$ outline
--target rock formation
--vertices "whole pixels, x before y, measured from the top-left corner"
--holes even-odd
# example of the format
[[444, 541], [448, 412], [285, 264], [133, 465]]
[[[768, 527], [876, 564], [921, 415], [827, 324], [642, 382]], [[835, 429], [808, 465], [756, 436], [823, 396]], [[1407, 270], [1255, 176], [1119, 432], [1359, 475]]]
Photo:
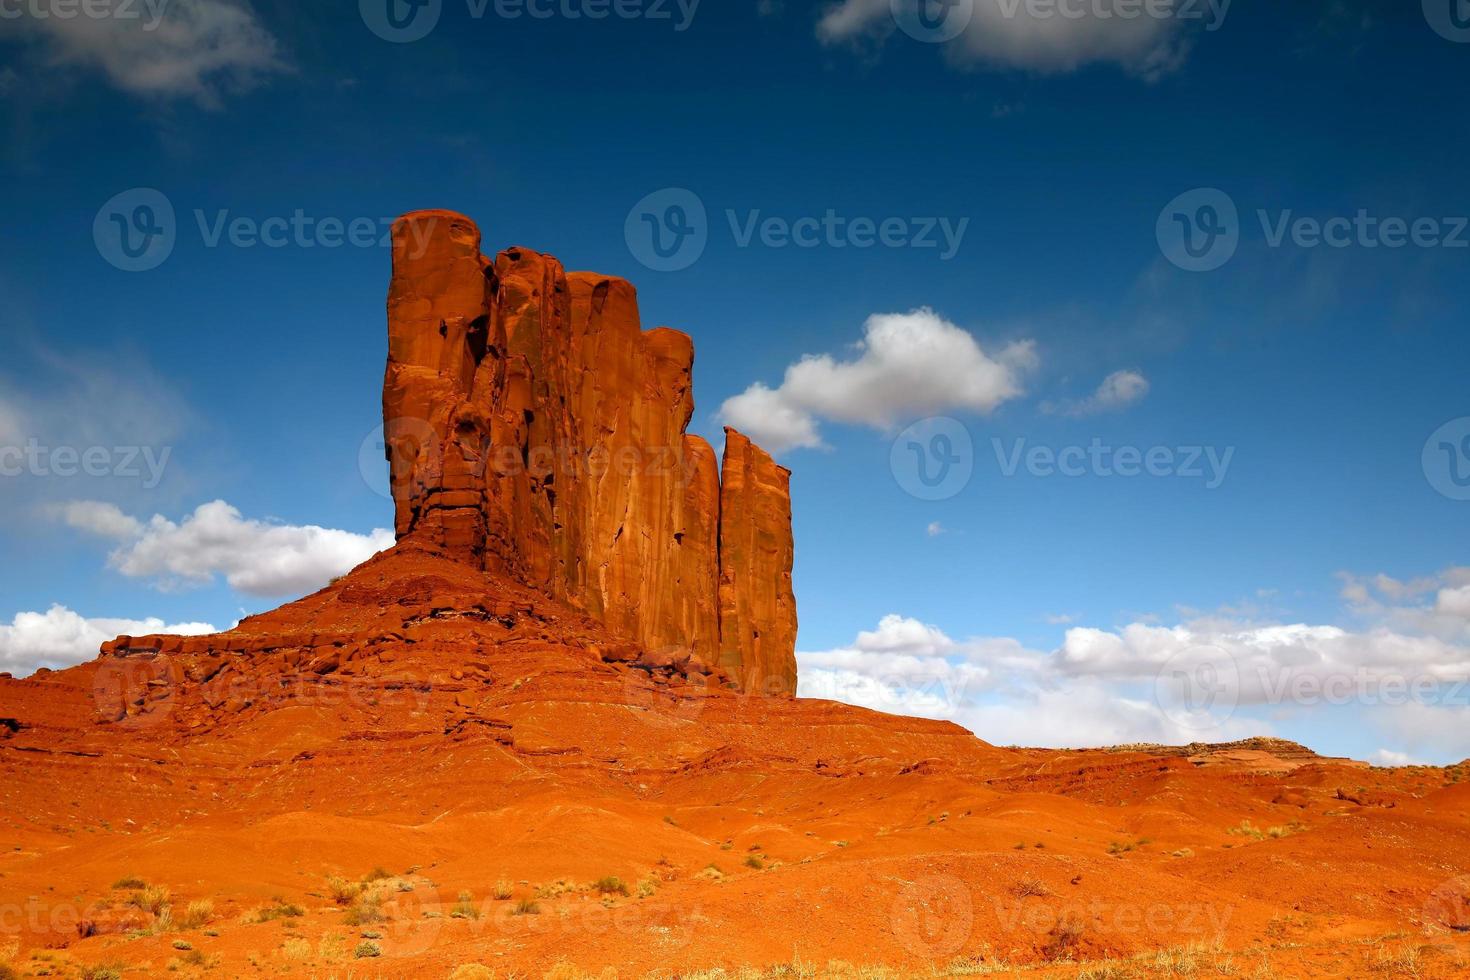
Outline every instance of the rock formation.
[[491, 260], [480, 254], [480, 232], [471, 220], [449, 211], [422, 211], [401, 217], [393, 228], [393, 275], [388, 299], [389, 353], [384, 388], [384, 423], [398, 535], [486, 571], [506, 574], [580, 609], [643, 646], [647, 655], [686, 663], [695, 674], [716, 666], [747, 690], [781, 693], [795, 690], [795, 605], [791, 587], [792, 548], [788, 473], [740, 433], [729, 430], [722, 476], [708, 442], [685, 431], [692, 416], [692, 344], [688, 335], [666, 328], [642, 331], [634, 287], [622, 278], [566, 271], [556, 259], [518, 247]]

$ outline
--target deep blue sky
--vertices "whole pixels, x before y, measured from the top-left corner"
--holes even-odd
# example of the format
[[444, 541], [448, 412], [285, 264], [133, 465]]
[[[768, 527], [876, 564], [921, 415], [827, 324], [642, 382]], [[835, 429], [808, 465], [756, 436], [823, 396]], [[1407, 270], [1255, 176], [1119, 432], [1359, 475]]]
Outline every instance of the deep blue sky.
[[[827, 448], [791, 450], [803, 651], [839, 648], [892, 612], [936, 625], [951, 637], [1012, 637], [1041, 652], [1058, 648], [1070, 623], [1109, 629], [1137, 621], [1173, 624], [1227, 606], [1247, 620], [1368, 628], [1340, 594], [1343, 573], [1413, 579], [1465, 563], [1469, 504], [1436, 492], [1420, 463], [1425, 439], [1445, 421], [1466, 416], [1468, 248], [1269, 248], [1254, 212], [1447, 218], [1468, 213], [1470, 47], [1434, 33], [1415, 3], [1236, 4], [1218, 31], [1181, 30], [1189, 48], [1169, 70], [1145, 77], [1123, 57], [1096, 57], [1075, 67], [967, 56], [897, 34], [842, 43], [818, 36], [819, 9], [796, 3], [706, 2], [683, 33], [664, 21], [470, 18], [462, 0], [447, 0], [436, 30], [418, 43], [386, 44], [367, 29], [354, 4], [256, 2], [248, 15], [276, 48], [260, 71], [143, 91], [135, 68], [88, 56], [87, 40], [23, 21], [0, 22], [0, 292], [0, 403], [30, 405], [22, 433], [89, 444], [82, 434], [134, 429], [137, 441], [173, 446], [164, 483], [149, 491], [126, 479], [15, 478], [0, 488], [0, 619], [59, 603], [83, 615], [229, 623], [276, 600], [215, 586], [167, 589], [107, 566], [108, 543], [46, 515], [46, 504], [86, 498], [178, 522], [200, 504], [224, 498], [246, 517], [364, 532], [390, 523], [390, 507], [358, 476], [358, 448], [378, 421], [388, 257], [384, 248], [204, 247], [192, 213], [382, 219], [419, 207], [452, 207], [480, 222], [487, 250], [520, 243], [638, 284], [645, 325], [675, 325], [696, 339], [696, 430], [714, 436], [720, 404], [810, 353], [851, 359], [867, 316], [929, 307], [991, 351], [1012, 340], [1033, 340], [1037, 359], [1019, 394], [987, 414], [955, 407], [977, 442], [974, 480], [955, 498], [929, 503], [905, 495], [889, 470], [892, 429], [822, 421]], [[1036, 444], [1234, 447], [1228, 476], [1217, 490], [1180, 478], [1002, 477], [990, 439]], [[933, 250], [736, 247], [724, 211], [770, 215], [970, 219], [959, 254], [943, 262]], [[1219, 271], [1187, 273], [1162, 256], [1154, 226], [1166, 202], [1200, 186], [1225, 190], [1243, 216], [1240, 251]], [[675, 273], [644, 269], [625, 242], [624, 221], [637, 200], [668, 186], [694, 190], [711, 214], [710, 244], [698, 263]], [[139, 186], [161, 190], [178, 213], [178, 244], [156, 270], [116, 270], [93, 245], [93, 219], [109, 197]], [[1120, 369], [1146, 377], [1146, 398], [1080, 418], [1044, 406], [1082, 399]], [[1344, 751], [1456, 752], [1334, 732], [1326, 737]]]

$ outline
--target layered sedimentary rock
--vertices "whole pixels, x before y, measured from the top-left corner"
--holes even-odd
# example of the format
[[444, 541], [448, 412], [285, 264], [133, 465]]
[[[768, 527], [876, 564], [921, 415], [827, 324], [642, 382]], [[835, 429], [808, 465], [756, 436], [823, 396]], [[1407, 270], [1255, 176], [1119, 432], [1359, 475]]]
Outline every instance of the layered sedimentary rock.
[[468, 218], [443, 210], [410, 213], [395, 223], [384, 418], [398, 534], [486, 570], [505, 573], [584, 610], [657, 656], [722, 668], [749, 690], [794, 691], [795, 606], [791, 591], [792, 544], [787, 473], [739, 433], [728, 432], [723, 485], [710, 444], [685, 432], [693, 413], [691, 338], [670, 328], [642, 331], [634, 288], [625, 280], [588, 273], [567, 273], [556, 259], [517, 247], [489, 260], [480, 254], [480, 232]]

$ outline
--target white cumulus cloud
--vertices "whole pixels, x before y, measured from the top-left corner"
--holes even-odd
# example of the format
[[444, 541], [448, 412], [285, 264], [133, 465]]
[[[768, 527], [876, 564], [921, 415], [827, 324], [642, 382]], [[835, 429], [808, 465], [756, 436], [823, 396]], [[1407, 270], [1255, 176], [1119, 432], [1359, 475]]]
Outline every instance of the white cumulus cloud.
[[[1120, 4], [1104, 2], [1035, 3], [1028, 0], [973, 0], [973, 8], [964, 30], [946, 45], [946, 55], [959, 66], [981, 65], [1046, 73], [1069, 73], [1092, 64], [1110, 64], [1151, 81], [1179, 68], [1186, 59], [1190, 44], [1189, 24], [1179, 16], [1164, 16], [1120, 15]], [[851, 44], [886, 38], [896, 31], [890, 0], [840, 0], [827, 6], [817, 24], [817, 36], [825, 44]], [[1228, 11], [1229, 0], [1196, 6], [1205, 25], [1218, 25]], [[970, 0], [961, 0], [960, 13]]]
[[8, 625], [0, 624], [0, 670], [25, 677], [39, 668], [61, 669], [95, 658], [102, 643], [119, 635], [175, 634], [196, 635], [218, 632], [212, 624], [195, 622], [167, 624], [163, 619], [87, 618], [62, 605], [54, 604], [45, 613], [32, 611], [17, 613]]
[[901, 421], [958, 410], [986, 413], [1023, 393], [1022, 377], [1038, 363], [1033, 342], [1014, 341], [989, 354], [972, 335], [926, 307], [903, 314], [879, 314], [869, 317], [854, 356], [843, 360], [828, 354], [807, 355], [787, 368], [782, 384], [774, 389], [760, 383], [725, 401], [719, 412], [721, 420], [745, 433], [772, 452], [821, 447], [820, 420], [890, 429]]
[[1033, 650], [1013, 639], [993, 637], [955, 640], [937, 626], [899, 615], [887, 615], [874, 630], [860, 632], [852, 644], [832, 650], [798, 653], [800, 695], [836, 699], [884, 711], [952, 720], [993, 743], [1080, 747], [1146, 742], [1181, 744], [1277, 734], [1284, 723], [1308, 732], [1303, 740], [1328, 755], [1340, 750], [1343, 733], [1369, 726], [1391, 745], [1371, 757], [1382, 765], [1422, 758], [1457, 761], [1470, 753], [1470, 644], [1456, 644], [1426, 632], [1400, 632], [1382, 623], [1358, 630], [1329, 625], [1232, 622], [1220, 615], [1196, 618], [1170, 627], [1138, 621], [1111, 628], [1070, 627], [1055, 650]]
[[310, 525], [296, 526], [243, 518], [239, 510], [222, 500], [202, 504], [178, 523], [159, 515], [142, 522], [103, 502], [81, 501], [55, 507], [53, 512], [70, 526], [119, 542], [109, 559], [110, 566], [128, 577], [151, 579], [163, 588], [205, 585], [222, 575], [231, 587], [247, 594], [270, 597], [308, 593], [395, 543], [392, 531], [378, 528], [367, 535]]

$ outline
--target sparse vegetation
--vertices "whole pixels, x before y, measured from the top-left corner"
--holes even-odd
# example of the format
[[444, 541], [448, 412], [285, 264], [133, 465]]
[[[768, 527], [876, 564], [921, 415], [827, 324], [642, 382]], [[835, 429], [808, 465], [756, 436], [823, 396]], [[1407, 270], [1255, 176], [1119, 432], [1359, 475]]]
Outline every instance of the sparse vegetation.
[[518, 916], [527, 915], [539, 915], [541, 911], [539, 904], [533, 900], [523, 899], [517, 903], [513, 910], [513, 914]]
[[386, 921], [386, 917], [381, 908], [381, 897], [377, 892], [365, 891], [359, 895], [357, 899], [347, 910], [344, 920], [345, 924], [355, 927], [370, 925]]
[[380, 957], [382, 954], [382, 949], [379, 943], [370, 940], [366, 940], [358, 944], [354, 951], [354, 956], [359, 959]]
[[752, 854], [747, 856], [743, 862], [746, 867], [756, 870], [763, 870], [764, 864], [758, 856]]
[[262, 907], [255, 912], [253, 918], [255, 922], [262, 923], [285, 918], [299, 918], [305, 915], [304, 910], [300, 905], [276, 899], [276, 905]]
[[182, 918], [175, 920], [178, 928], [189, 930], [201, 928], [210, 921], [214, 913], [214, 903], [210, 900], [204, 899], [189, 903]]
[[115, 882], [112, 887], [116, 890], [140, 890], [147, 887], [147, 882], [141, 878], [133, 875], [129, 875], [122, 878]]
[[657, 890], [657, 882], [651, 878], [645, 878], [639, 882], [637, 889], [637, 894], [639, 898], [647, 898], [652, 896]]
[[1040, 879], [1033, 876], [1029, 876], [1022, 879], [1014, 885], [1012, 890], [1014, 895], [1019, 898], [1034, 897], [1043, 897], [1049, 895], [1050, 891]]
[[492, 894], [495, 900], [500, 901], [507, 901], [513, 896], [513, 885], [509, 880], [502, 879], [497, 881], [493, 887]]
[[185, 940], [180, 939], [173, 942], [172, 945], [174, 949], [187, 952], [193, 949], [192, 945]]
[[458, 892], [457, 901], [451, 912], [451, 918], [477, 920], [480, 916], [479, 911], [474, 902], [474, 897], [471, 891], [466, 890]]
[[172, 894], [168, 888], [160, 886], [146, 886], [129, 897], [129, 904], [143, 911], [155, 916], [161, 916], [165, 909], [169, 908]]
[[119, 965], [100, 965], [83, 969], [79, 976], [79, 980], [122, 980], [122, 973], [123, 967]]
[[627, 886], [619, 877], [610, 875], [602, 878], [593, 883], [593, 887], [599, 894], [606, 895], [618, 894], [625, 896], [629, 895], [629, 890]]
[[334, 903], [341, 906], [349, 906], [360, 897], [366, 888], [362, 883], [349, 881], [339, 876], [331, 876], [327, 882], [328, 895]]

